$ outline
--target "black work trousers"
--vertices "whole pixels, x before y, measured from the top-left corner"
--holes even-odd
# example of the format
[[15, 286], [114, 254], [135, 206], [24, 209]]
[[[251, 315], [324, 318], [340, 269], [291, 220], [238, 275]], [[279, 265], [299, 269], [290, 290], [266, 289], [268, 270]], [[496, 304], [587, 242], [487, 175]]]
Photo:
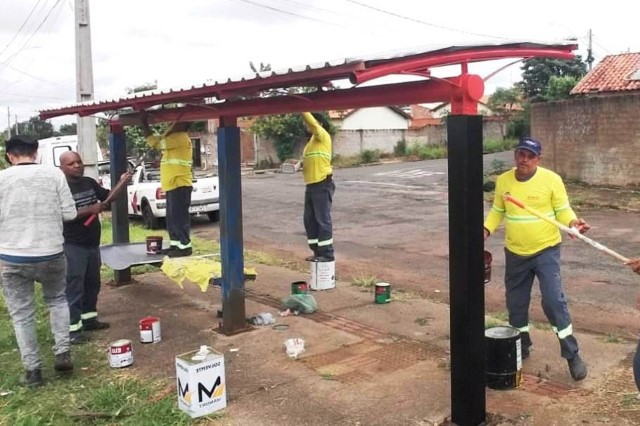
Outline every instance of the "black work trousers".
[[166, 226], [170, 239], [170, 245], [182, 249], [191, 247], [190, 234], [190, 217], [189, 208], [191, 204], [191, 196], [193, 188], [190, 186], [182, 186], [166, 192]]
[[331, 212], [332, 200], [335, 190], [335, 185], [330, 175], [323, 181], [307, 185], [305, 192], [304, 217], [304, 224], [309, 246], [316, 256], [322, 256], [330, 259], [334, 259], [334, 252], [332, 234], [332, 225]]

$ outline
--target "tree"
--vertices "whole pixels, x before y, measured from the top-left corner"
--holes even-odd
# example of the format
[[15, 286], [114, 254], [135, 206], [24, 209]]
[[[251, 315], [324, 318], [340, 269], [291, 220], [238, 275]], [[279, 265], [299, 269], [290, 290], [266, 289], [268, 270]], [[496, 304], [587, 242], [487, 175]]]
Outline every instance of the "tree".
[[547, 101], [555, 101], [569, 98], [571, 90], [574, 88], [579, 81], [579, 78], [572, 76], [551, 76], [547, 89], [544, 94], [544, 99]]
[[495, 92], [490, 97], [487, 104], [488, 108], [492, 111], [494, 115], [500, 118], [500, 125], [502, 140], [507, 136], [507, 127], [518, 111], [514, 107], [521, 103], [522, 95], [521, 90], [515, 86], [509, 89], [503, 88], [497, 88]]
[[543, 58], [533, 58], [525, 60], [522, 67], [523, 75], [522, 88], [526, 99], [533, 102], [545, 100], [544, 96], [549, 85], [549, 82], [552, 76], [562, 77], [569, 76], [579, 79], [587, 73], [587, 67], [579, 54], [574, 59], [566, 60]]
[[61, 135], [76, 135], [77, 133], [77, 124], [75, 123], [71, 123], [69, 124], [63, 124], [60, 126], [59, 133]]
[[17, 123], [17, 132], [16, 129], [16, 125], [12, 125], [11, 132], [13, 135], [17, 134], [26, 135], [30, 136], [36, 139], [42, 139], [51, 137], [55, 135], [53, 125], [41, 119], [37, 116], [33, 116], [28, 121]]

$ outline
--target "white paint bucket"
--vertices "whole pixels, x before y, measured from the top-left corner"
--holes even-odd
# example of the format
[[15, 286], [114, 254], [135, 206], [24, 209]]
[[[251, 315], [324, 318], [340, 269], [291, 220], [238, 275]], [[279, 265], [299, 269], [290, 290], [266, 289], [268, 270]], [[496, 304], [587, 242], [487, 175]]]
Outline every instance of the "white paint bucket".
[[116, 368], [120, 368], [129, 366], [133, 364], [132, 342], [127, 339], [122, 339], [113, 342], [110, 344], [109, 353], [109, 362], [111, 367]]
[[311, 277], [309, 284], [309, 289], [318, 291], [335, 288], [336, 283], [335, 278], [335, 261], [324, 262], [310, 261]]
[[139, 321], [140, 335], [140, 339], [141, 343], [155, 343], [160, 342], [161, 336], [160, 319], [157, 317], [150, 316], [144, 318]]

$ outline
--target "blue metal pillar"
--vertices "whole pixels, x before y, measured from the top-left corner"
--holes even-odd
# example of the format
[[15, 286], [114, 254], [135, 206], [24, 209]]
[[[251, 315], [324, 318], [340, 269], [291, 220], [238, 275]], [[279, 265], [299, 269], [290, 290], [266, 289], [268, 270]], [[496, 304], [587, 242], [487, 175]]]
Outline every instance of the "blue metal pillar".
[[482, 116], [452, 115], [447, 118], [448, 146], [448, 163], [450, 275], [450, 335], [451, 357], [451, 397], [452, 423], [461, 426], [472, 426], [484, 424], [486, 417], [484, 316], [483, 203], [483, 179]]
[[243, 246], [242, 206], [240, 139], [240, 134], [235, 117], [220, 117], [220, 123], [217, 136], [218, 150], [220, 201], [220, 235], [222, 278], [222, 303], [223, 315], [220, 329], [224, 334], [229, 335], [241, 332], [248, 328], [245, 315], [244, 274]]
[[[126, 140], [123, 125], [117, 121], [110, 121], [109, 147], [110, 151], [110, 164], [111, 188], [115, 187], [121, 175], [127, 171], [128, 165], [126, 155]], [[112, 219], [112, 235], [113, 243], [129, 243], [129, 224], [127, 200], [127, 191], [123, 191], [118, 197], [111, 207]], [[114, 270], [114, 285], [120, 285], [131, 282], [131, 270], [128, 268], [123, 270]]]

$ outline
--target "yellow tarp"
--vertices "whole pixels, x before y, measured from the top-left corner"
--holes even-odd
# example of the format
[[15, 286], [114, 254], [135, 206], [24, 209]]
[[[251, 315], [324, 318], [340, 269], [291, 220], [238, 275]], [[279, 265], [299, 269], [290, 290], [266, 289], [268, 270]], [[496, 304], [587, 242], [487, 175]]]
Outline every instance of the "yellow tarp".
[[[199, 257], [192, 257], [174, 258], [164, 257], [161, 269], [165, 274], [168, 277], [182, 288], [185, 279], [198, 285], [201, 291], [205, 292], [213, 279], [221, 277], [221, 262], [209, 258]], [[244, 273], [245, 277], [250, 276], [255, 277], [257, 274], [254, 268], [244, 268]]]

